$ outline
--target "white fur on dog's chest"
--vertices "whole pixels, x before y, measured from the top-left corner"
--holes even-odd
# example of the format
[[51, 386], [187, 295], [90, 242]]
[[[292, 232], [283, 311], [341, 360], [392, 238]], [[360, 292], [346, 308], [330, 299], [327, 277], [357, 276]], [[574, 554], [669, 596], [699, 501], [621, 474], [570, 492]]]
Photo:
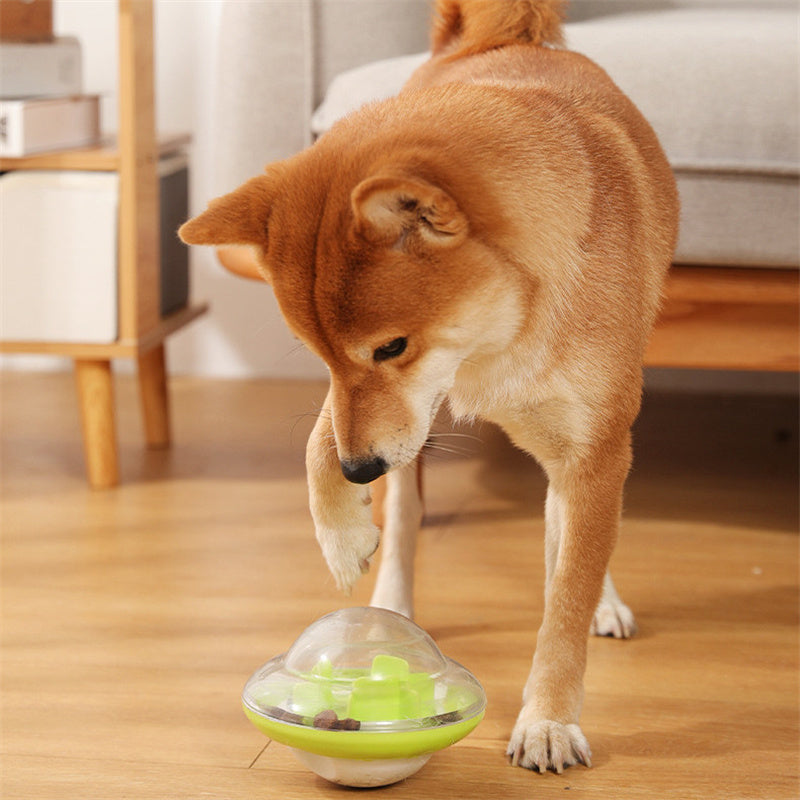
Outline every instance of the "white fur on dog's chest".
[[453, 385], [448, 393], [449, 405], [455, 417], [460, 419], [479, 417], [499, 422], [498, 415], [507, 416], [510, 410], [517, 409], [521, 411], [533, 405], [551, 393], [545, 373], [549, 372], [546, 365], [546, 356], [528, 342], [518, 341], [504, 351], [478, 360], [471, 358], [462, 362], [456, 374]]
[[513, 359], [501, 357], [482, 368], [466, 365], [462, 367], [448, 396], [450, 411], [456, 419], [472, 420], [479, 418], [499, 425], [516, 444], [521, 438], [527, 441], [529, 447], [534, 440], [542, 443], [542, 449], [537, 447], [535, 455], [540, 460], [548, 460], [556, 455], [552, 450], [554, 446], [560, 452], [567, 443], [579, 447], [591, 440], [592, 411], [575, 390], [574, 384], [557, 372], [550, 371], [547, 377], [531, 367], [527, 370], [513, 369]]

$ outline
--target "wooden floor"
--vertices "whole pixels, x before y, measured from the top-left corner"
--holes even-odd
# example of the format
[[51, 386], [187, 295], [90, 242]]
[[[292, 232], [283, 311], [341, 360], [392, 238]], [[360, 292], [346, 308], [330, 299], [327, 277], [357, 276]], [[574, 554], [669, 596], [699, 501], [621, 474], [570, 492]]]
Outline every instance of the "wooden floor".
[[[134, 383], [118, 379], [123, 486], [94, 494], [84, 483], [72, 376], [5, 374], [2, 383], [3, 685], [2, 797], [11, 800], [329, 798], [350, 794], [305, 771], [286, 748], [263, 738], [245, 719], [238, 702], [243, 683], [261, 662], [286, 649], [306, 625], [332, 609], [369, 600], [369, 576], [348, 599], [337, 594], [316, 546], [306, 508], [302, 447], [325, 389], [318, 384], [174, 380], [174, 448], [167, 453], [142, 451]], [[618, 588], [636, 612], [642, 633], [632, 641], [592, 640], [582, 723], [594, 751], [594, 767], [541, 776], [510, 766], [503, 754], [527, 671], [542, 610], [542, 511], [544, 484], [537, 470], [488, 426], [471, 431], [482, 440], [454, 439], [463, 452], [431, 458], [427, 471], [427, 515], [418, 557], [418, 618], [446, 653], [476, 672], [489, 694], [486, 718], [470, 738], [435, 756], [414, 778], [377, 792], [388, 798], [513, 798], [781, 799], [798, 798], [798, 413], [793, 400], [649, 396], [636, 433], [636, 462], [627, 497], [627, 521], [613, 565]]]

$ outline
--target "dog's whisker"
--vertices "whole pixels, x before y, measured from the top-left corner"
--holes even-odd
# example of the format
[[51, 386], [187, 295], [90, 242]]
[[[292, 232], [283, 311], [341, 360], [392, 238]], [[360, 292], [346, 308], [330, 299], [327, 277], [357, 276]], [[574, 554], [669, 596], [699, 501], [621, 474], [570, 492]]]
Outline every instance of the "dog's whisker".
[[463, 456], [472, 455], [469, 450], [460, 448], [448, 447], [440, 445], [427, 444], [422, 447], [425, 454], [434, 457], [446, 455]]
[[310, 418], [315, 420], [322, 419], [330, 416], [330, 411], [324, 407], [322, 405], [315, 410], [306, 411], [287, 416], [287, 420], [294, 420], [290, 430], [290, 437], [293, 436], [298, 425], [303, 421]]
[[318, 409], [305, 411], [294, 414], [288, 415], [287, 419], [301, 420], [309, 417], [316, 418], [324, 418], [329, 416], [330, 412], [323, 406], [316, 408]]
[[289, 416], [288, 419], [292, 419], [298, 422], [304, 419], [311, 418], [317, 419], [323, 416], [321, 412], [308, 411], [306, 412], [302, 412]]
[[452, 438], [467, 439], [483, 444], [483, 440], [479, 437], [471, 434], [456, 432], [430, 432], [428, 439]]
[[482, 443], [481, 439], [470, 434], [465, 434], [454, 432], [435, 432], [430, 434], [424, 446], [424, 452], [433, 454], [435, 453], [440, 454], [444, 453], [457, 456], [468, 456], [475, 454], [476, 448], [468, 446], [471, 442]]
[[304, 343], [300, 342], [289, 349], [285, 355], [287, 357], [292, 356], [299, 352], [307, 349]]

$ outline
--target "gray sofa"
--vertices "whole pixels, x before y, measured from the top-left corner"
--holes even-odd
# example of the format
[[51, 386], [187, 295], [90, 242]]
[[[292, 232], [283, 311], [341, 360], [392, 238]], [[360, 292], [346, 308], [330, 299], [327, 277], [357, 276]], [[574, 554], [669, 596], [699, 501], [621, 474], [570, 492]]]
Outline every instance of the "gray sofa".
[[[710, 353], [684, 357], [667, 351], [698, 350], [695, 330], [685, 342], [675, 335], [660, 356], [657, 330], [655, 365], [797, 370], [796, 276], [800, 260], [800, 159], [798, 155], [798, 9], [795, 0], [573, 0], [566, 28], [567, 45], [599, 62], [639, 106], [658, 132], [677, 176], [682, 204], [681, 231], [675, 264], [693, 266], [694, 272], [677, 270], [662, 320], [674, 327], [682, 314], [697, 323], [693, 310], [708, 318], [708, 303], [726, 304], [722, 316], [716, 309], [705, 335]], [[225, 191], [259, 171], [269, 161], [290, 155], [309, 144], [338, 118], [363, 102], [394, 94], [425, 54], [430, 16], [429, 0], [293, 0], [289, 2], [232, 0], [223, 7], [217, 139], [217, 190]], [[779, 325], [777, 348], [737, 360], [741, 345], [766, 332], [774, 345], [776, 319]], [[758, 302], [765, 304], [760, 316], [753, 309]], [[737, 316], [730, 307], [747, 305]], [[730, 268], [746, 268], [731, 278]], [[669, 299], [678, 300], [678, 313]]]

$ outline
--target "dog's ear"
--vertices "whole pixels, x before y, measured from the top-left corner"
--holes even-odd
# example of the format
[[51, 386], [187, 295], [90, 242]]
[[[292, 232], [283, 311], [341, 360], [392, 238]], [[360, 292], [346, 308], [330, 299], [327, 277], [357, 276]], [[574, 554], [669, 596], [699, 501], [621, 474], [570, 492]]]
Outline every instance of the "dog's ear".
[[453, 246], [463, 241], [468, 231], [468, 221], [456, 202], [449, 194], [440, 188], [421, 179], [390, 176], [375, 176], [365, 180], [355, 187], [351, 195], [351, 201], [357, 232], [369, 240], [400, 246], [404, 246], [410, 234], [417, 234], [424, 243], [441, 247]]
[[217, 246], [217, 253], [223, 266], [235, 273], [245, 277], [264, 280], [269, 278], [257, 255], [257, 250], [266, 248], [268, 235], [268, 221], [276, 192], [274, 179], [267, 175], [261, 175], [250, 180], [232, 192], [212, 201], [207, 210], [182, 225], [177, 233], [184, 243], [191, 245], [208, 245]]
[[224, 268], [236, 275], [253, 280], [265, 281], [271, 284], [271, 276], [265, 266], [262, 266], [256, 247], [251, 245], [227, 245], [216, 249], [217, 258]]

